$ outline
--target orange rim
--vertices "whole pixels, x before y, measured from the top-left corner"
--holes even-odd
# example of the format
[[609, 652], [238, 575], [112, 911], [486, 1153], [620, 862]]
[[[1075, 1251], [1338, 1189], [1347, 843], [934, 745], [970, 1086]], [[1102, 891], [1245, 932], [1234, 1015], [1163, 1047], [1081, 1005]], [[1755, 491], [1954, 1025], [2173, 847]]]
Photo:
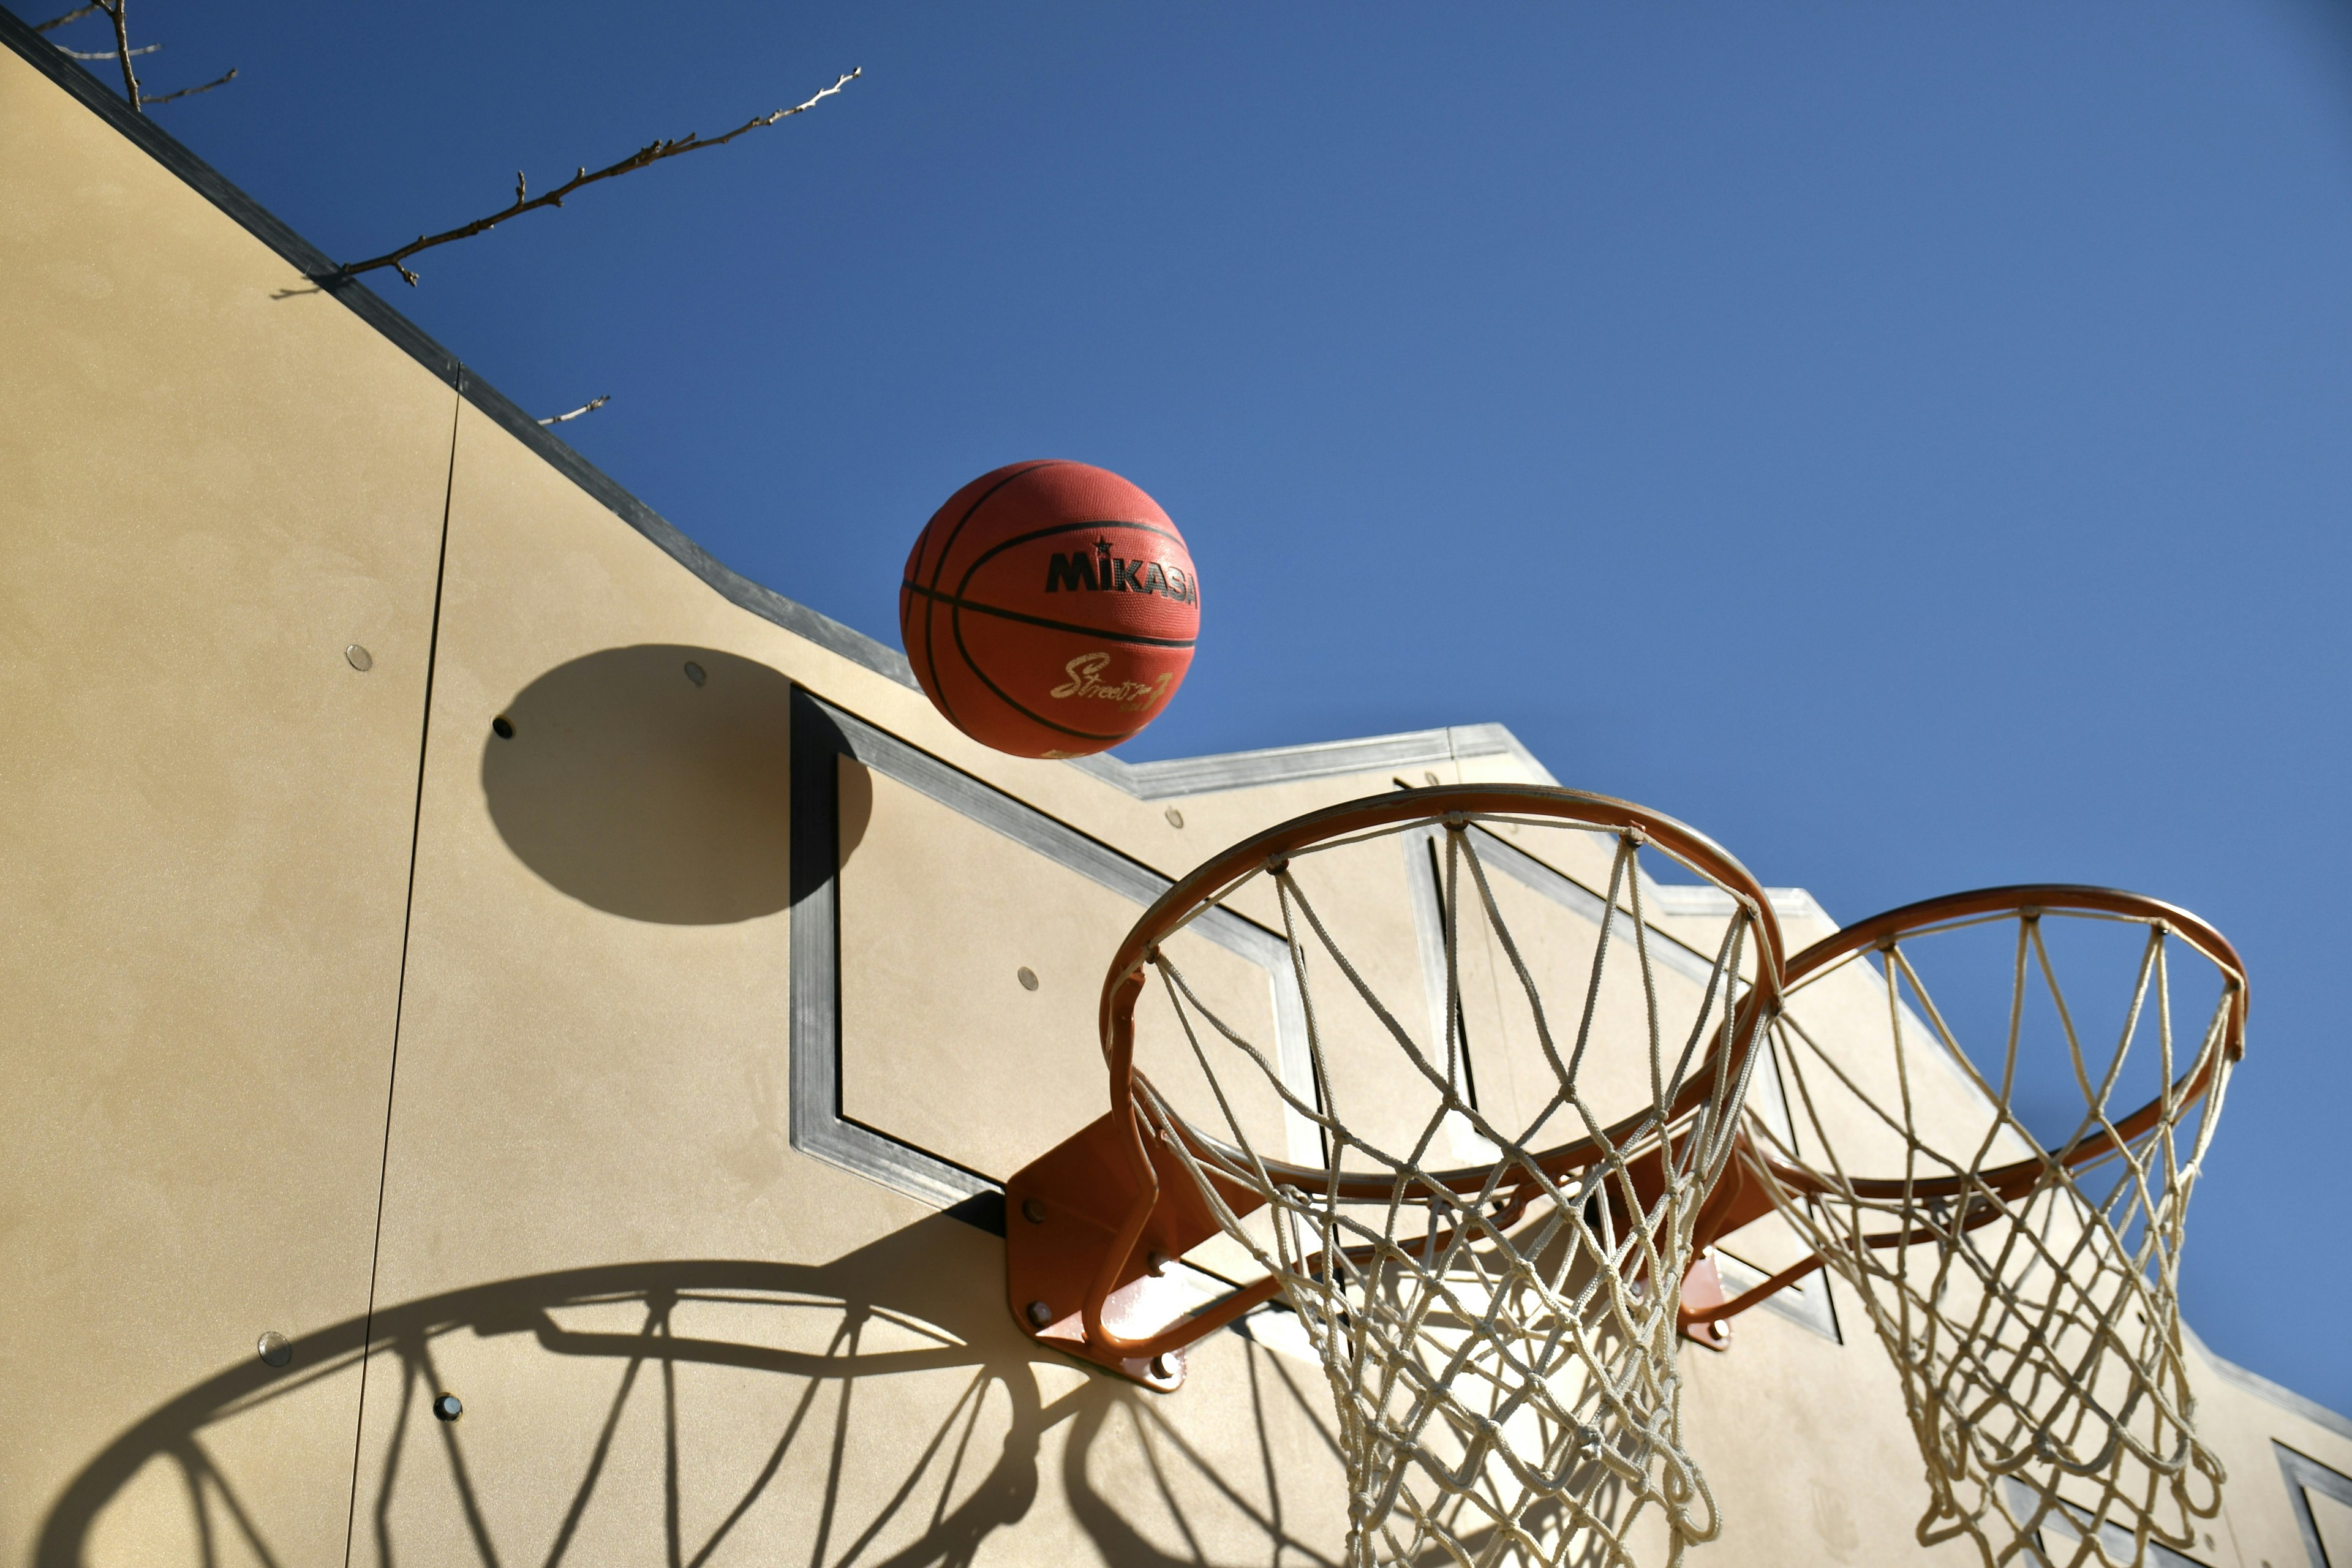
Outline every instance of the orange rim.
[[[1610, 797], [1549, 785], [1475, 784], [1408, 789], [1327, 807], [1268, 829], [1218, 854], [1174, 884], [1143, 913], [1113, 956], [1102, 994], [1099, 1016], [1113, 1106], [1127, 1108], [1125, 1151], [1138, 1184], [1139, 1203], [1108, 1247], [1083, 1311], [1087, 1339], [1115, 1356], [1150, 1356], [1190, 1342], [1275, 1292], [1271, 1278], [1245, 1287], [1190, 1322], [1142, 1340], [1128, 1340], [1108, 1331], [1102, 1321], [1103, 1302], [1116, 1287], [1158, 1200], [1158, 1178], [1148, 1152], [1136, 1086], [1149, 1083], [1133, 1068], [1134, 1015], [1158, 944], [1246, 879], [1299, 853], [1333, 840], [1411, 822], [1531, 817], [1639, 838], [1729, 891], [1751, 913], [1759, 935], [1756, 973], [1713, 1045], [1664, 1114], [1638, 1112], [1593, 1137], [1571, 1140], [1529, 1161], [1551, 1179], [1590, 1166], [1654, 1124], [1660, 1136], [1707, 1101], [1710, 1083], [1737, 1080], [1782, 994], [1783, 941], [1767, 895], [1749, 872], [1712, 839], [1676, 820]], [[1341, 1198], [1383, 1200], [1393, 1192], [1393, 1181], [1264, 1160], [1268, 1175], [1305, 1189], [1336, 1190]], [[1481, 1192], [1493, 1177], [1492, 1165], [1434, 1173], [1432, 1178], [1458, 1194]], [[1223, 1159], [1231, 1153], [1170, 1112], [1168, 1120], [1197, 1158]]]
[[[1783, 995], [1793, 995], [1808, 981], [1866, 949], [1887, 947], [1955, 921], [1988, 915], [2063, 910], [2114, 915], [2158, 925], [2181, 937], [2221, 970], [2230, 1002], [2221, 1050], [2200, 1050], [2198, 1058], [2168, 1090], [2095, 1135], [1969, 1177], [1864, 1179], [1835, 1184], [1759, 1149], [1757, 1155], [1784, 1187], [1812, 1196], [1841, 1194], [1861, 1198], [1956, 1198], [1980, 1186], [2007, 1200], [2032, 1190], [2053, 1164], [2073, 1171], [2114, 1154], [2165, 1121], [2168, 1102], [2176, 1120], [2207, 1093], [2224, 1061], [2242, 1059], [2249, 992], [2242, 962], [2227, 937], [2194, 913], [2157, 899], [2119, 889], [2062, 884], [2027, 884], [1979, 889], [1922, 900], [1861, 921], [1801, 951], [1784, 970]], [[1896, 1246], [1897, 1236], [1871, 1238], [1872, 1246]], [[1989, 1210], [1967, 1227], [1990, 1222], [1998, 1211]]]

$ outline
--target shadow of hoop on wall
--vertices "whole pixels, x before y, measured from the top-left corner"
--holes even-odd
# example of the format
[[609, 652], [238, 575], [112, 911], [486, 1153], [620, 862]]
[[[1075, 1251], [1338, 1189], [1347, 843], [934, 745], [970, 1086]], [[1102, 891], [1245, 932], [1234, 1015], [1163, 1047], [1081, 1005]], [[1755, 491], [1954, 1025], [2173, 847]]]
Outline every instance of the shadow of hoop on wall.
[[[350, 1545], [353, 1566], [660, 1562], [701, 1565], [781, 1562], [904, 1568], [973, 1562], [990, 1537], [1027, 1519], [1038, 1500], [1046, 1434], [1068, 1425], [1061, 1454], [1073, 1523], [1100, 1556], [1160, 1568], [1202, 1561], [1183, 1543], [1203, 1533], [1224, 1543], [1208, 1561], [1335, 1565], [1331, 1543], [1300, 1539], [1297, 1501], [1259, 1496], [1284, 1458], [1250, 1443], [1214, 1458], [1192, 1452], [1145, 1394], [1093, 1373], [1051, 1398], [997, 1291], [967, 1288], [996, 1244], [956, 1222], [935, 1216], [821, 1266], [724, 1259], [617, 1264], [499, 1280], [376, 1311]], [[355, 1320], [299, 1339], [282, 1370], [248, 1361], [163, 1404], [89, 1461], [47, 1510], [32, 1568], [155, 1568], [298, 1561], [272, 1490], [267, 1430], [277, 1401], [355, 1396], [362, 1326]], [[1300, 1397], [1250, 1348], [1251, 1409]], [[117, 1510], [147, 1522], [175, 1508], [189, 1515], [183, 1529], [134, 1540], [107, 1527]], [[431, 1414], [438, 1392], [458, 1393], [467, 1408], [454, 1423]], [[1076, 1542], [1049, 1520], [1038, 1543], [1049, 1552]]]
[[551, 668], [514, 696], [482, 740], [480, 779], [491, 817], [509, 847], [541, 879], [591, 907], [648, 922], [693, 925], [732, 923], [777, 912], [789, 903], [790, 681], [776, 670], [729, 653], [685, 645], [639, 645], [604, 649]]

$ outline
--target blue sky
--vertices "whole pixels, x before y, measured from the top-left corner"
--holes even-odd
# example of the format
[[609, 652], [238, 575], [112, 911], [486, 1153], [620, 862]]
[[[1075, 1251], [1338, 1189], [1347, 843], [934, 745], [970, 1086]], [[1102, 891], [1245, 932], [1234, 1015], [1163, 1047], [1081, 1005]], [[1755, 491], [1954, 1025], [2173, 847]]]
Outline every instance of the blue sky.
[[377, 287], [501, 390], [548, 414], [610, 392], [610, 406], [565, 428], [586, 455], [744, 574], [895, 643], [895, 575], [915, 530], [963, 479], [1024, 457], [1078, 457], [1134, 478], [1185, 528], [1204, 578], [1202, 649], [1176, 706], [1123, 754], [1143, 759], [1493, 719], [1509, 724], [1567, 783], [1643, 800], [1714, 833], [1769, 883], [1805, 885], [1843, 919], [1943, 890], [2026, 879], [2122, 884], [2185, 902], [2233, 935], [2254, 974], [2251, 1047], [2196, 1213], [2185, 1280], [2189, 1320], [2226, 1356], [2352, 1411], [2352, 1344], [2309, 1331], [2306, 1302], [2352, 1295], [2336, 1158], [2352, 1081], [2337, 998], [2352, 923], [2344, 597], [2352, 440], [2352, 33], [2317, 5], [2050, 3], [1398, 6], [144, 6], [157, 89], [242, 69], [233, 88], [158, 110], [158, 120], [331, 254], [362, 257], [497, 205], [520, 166], [541, 187], [658, 135], [721, 129], [864, 66], [866, 77], [817, 111], [418, 259], [422, 288]]

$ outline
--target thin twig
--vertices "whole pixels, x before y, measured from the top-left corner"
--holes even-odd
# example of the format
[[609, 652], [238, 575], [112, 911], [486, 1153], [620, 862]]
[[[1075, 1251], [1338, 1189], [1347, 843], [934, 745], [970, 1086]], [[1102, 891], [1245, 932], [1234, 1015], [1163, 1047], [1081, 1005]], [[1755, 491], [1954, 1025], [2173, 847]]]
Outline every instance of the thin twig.
[[165, 103], [180, 99], [208, 91], [227, 84], [238, 76], [238, 68], [231, 68], [224, 76], [210, 82], [147, 99], [149, 106]]
[[127, 0], [98, 0], [99, 6], [111, 20], [116, 37], [118, 59], [121, 68], [128, 102], [134, 112], [143, 113], [140, 86], [131, 62], [132, 53], [128, 36], [126, 16]]
[[117, 46], [113, 50], [88, 51], [56, 46], [66, 57], [83, 61], [118, 60], [122, 64], [126, 93], [134, 110], [143, 112], [146, 106], [172, 101], [212, 90], [236, 79], [239, 70], [235, 67], [215, 80], [154, 97], [145, 97], [130, 62], [132, 58], [156, 53], [163, 47], [161, 42], [135, 47], [129, 47], [126, 22], [121, 11], [124, 0], [94, 0], [89, 4], [35, 26], [36, 32], [47, 32], [97, 12], [105, 14], [114, 24]]
[[602, 407], [611, 400], [611, 395], [604, 395], [581, 406], [568, 412], [535, 421], [542, 427], [571, 421]]
[[522, 213], [546, 206], [561, 206], [564, 198], [585, 184], [624, 174], [666, 158], [722, 145], [747, 132], [806, 111], [863, 75], [861, 67], [839, 77], [835, 83], [800, 104], [754, 118], [725, 134], [706, 140], [692, 132], [681, 138], [656, 141], [609, 166], [593, 173], [582, 166], [571, 181], [541, 197], [526, 199], [525, 177], [518, 173], [515, 203], [495, 214], [441, 234], [424, 237], [384, 255], [341, 267], [338, 276], [348, 277], [383, 267], [393, 267], [412, 288], [419, 277], [404, 266], [405, 259], [420, 250], [475, 236]]
[[[112, 60], [121, 58], [119, 50], [95, 51], [84, 51], [67, 48], [62, 46], [57, 46], [62, 53], [75, 59], [90, 61], [100, 60]], [[159, 43], [142, 47], [131, 51], [133, 56], [142, 56], [157, 52], [163, 47]]]

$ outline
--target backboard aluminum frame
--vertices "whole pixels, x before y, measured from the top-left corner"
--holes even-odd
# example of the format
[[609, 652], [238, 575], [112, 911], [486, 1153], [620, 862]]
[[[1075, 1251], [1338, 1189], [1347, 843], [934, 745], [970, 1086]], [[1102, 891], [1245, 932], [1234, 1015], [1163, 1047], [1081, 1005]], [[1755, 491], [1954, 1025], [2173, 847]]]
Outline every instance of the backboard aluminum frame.
[[[1170, 878], [797, 686], [793, 695], [789, 1051], [789, 1139], [793, 1148], [989, 1229], [1003, 1233], [1002, 1183], [845, 1114], [841, 1099], [843, 1034], [839, 912], [838, 758], [849, 758], [1146, 908], [1172, 884]], [[1311, 1075], [1297, 982], [1281, 936], [1227, 910], [1216, 909], [1193, 924], [1192, 931], [1265, 970], [1273, 999], [1277, 1043], [1286, 1080], [1311, 1100]], [[1320, 1146], [1309, 1122], [1295, 1118], [1290, 1138], [1302, 1154]]]

